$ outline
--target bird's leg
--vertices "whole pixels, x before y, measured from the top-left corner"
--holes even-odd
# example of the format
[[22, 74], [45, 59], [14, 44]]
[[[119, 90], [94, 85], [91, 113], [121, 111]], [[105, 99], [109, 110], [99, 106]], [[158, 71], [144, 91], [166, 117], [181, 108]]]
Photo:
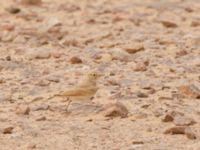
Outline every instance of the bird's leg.
[[72, 101], [72, 100], [69, 99], [69, 96], [67, 99], [68, 103], [66, 109], [67, 112], [69, 107], [69, 106]]

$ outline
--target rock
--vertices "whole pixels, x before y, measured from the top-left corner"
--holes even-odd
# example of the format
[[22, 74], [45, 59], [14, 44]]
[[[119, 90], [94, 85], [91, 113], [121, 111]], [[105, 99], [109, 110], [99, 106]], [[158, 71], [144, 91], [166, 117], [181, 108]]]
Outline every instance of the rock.
[[82, 61], [79, 57], [75, 56], [71, 58], [70, 61], [72, 64], [78, 64], [82, 63]]
[[4, 134], [11, 134], [13, 131], [14, 127], [13, 126], [9, 126], [9, 127], [4, 128], [2, 132]]
[[51, 107], [48, 105], [44, 104], [42, 105], [36, 106], [31, 110], [36, 111], [47, 110]]
[[51, 82], [56, 82], [57, 84], [60, 80], [59, 77], [55, 76], [49, 76], [45, 79]]
[[52, 28], [53, 30], [53, 27], [60, 26], [62, 25], [61, 21], [57, 18], [55, 17], [51, 17], [51, 19], [50, 17], [48, 21], [45, 25], [45, 32], [50, 32]]
[[135, 93], [137, 94], [137, 97], [142, 98], [147, 98], [148, 96], [149, 95], [145, 93], [138, 91], [140, 92]]
[[6, 8], [7, 11], [12, 14], [16, 14], [20, 12], [22, 10], [20, 8], [13, 6], [9, 6], [11, 7]]
[[28, 52], [28, 57], [30, 60], [33, 59], [47, 59], [51, 57], [51, 55], [49, 51], [50, 50], [43, 49], [45, 50], [30, 50], [29, 54]]
[[123, 118], [127, 117], [128, 113], [128, 109], [121, 103], [117, 102], [118, 103], [112, 103], [105, 105], [104, 109], [102, 113], [104, 117], [119, 117]]
[[133, 142], [132, 140], [132, 144], [136, 144], [136, 145], [140, 144], [144, 144], [144, 142], [142, 141], [138, 141], [134, 140]]
[[12, 101], [11, 95], [0, 94], [0, 102], [5, 102]]
[[167, 28], [175, 28], [179, 26], [175, 23], [171, 21], [163, 21], [165, 20], [161, 21], [162, 25]]
[[184, 134], [190, 139], [196, 139], [196, 135], [192, 132], [191, 128], [187, 126], [174, 126], [176, 127], [172, 127], [168, 129], [163, 133], [166, 134], [173, 134], [171, 135], [178, 134]]
[[168, 111], [164, 116], [162, 120], [164, 122], [171, 122], [175, 120], [173, 119], [177, 116], [183, 116], [184, 114], [179, 112], [173, 111]]
[[137, 63], [134, 69], [134, 71], [141, 72], [142, 72], [147, 70], [147, 66], [149, 66], [144, 63]]
[[30, 110], [29, 106], [25, 105], [19, 105], [18, 107], [17, 105], [16, 111], [15, 109], [16, 114], [21, 115], [29, 115], [30, 111]]
[[21, 5], [22, 4], [29, 5], [40, 5], [42, 2], [42, 0], [20, 0]]
[[38, 118], [37, 117], [36, 121], [45, 121], [46, 119], [46, 117], [44, 116], [42, 116]]
[[52, 52], [51, 55], [55, 58], [59, 58], [64, 54], [57, 52]]
[[191, 98], [200, 99], [200, 89], [196, 86], [193, 84], [189, 85], [183, 85], [179, 87], [178, 88], [178, 89], [180, 93], [181, 94], [185, 96], [186, 97]]
[[131, 60], [130, 59], [130, 55], [131, 56], [129, 53], [124, 50], [120, 48], [114, 48], [110, 50], [111, 56], [112, 56], [114, 60], [127, 61]]
[[5, 83], [7, 81], [2, 77], [0, 77], [0, 84]]
[[29, 150], [30, 149], [36, 149], [36, 145], [34, 143], [31, 143], [27, 144], [26, 148]]
[[191, 129], [192, 128], [187, 127], [186, 129], [185, 127], [185, 135], [190, 139], [196, 139], [197, 137], [196, 136]]
[[103, 54], [97, 54], [94, 56], [93, 57], [97, 63], [102, 63], [100, 62], [106, 63], [112, 61], [113, 57], [112, 58], [111, 54], [105, 53], [101, 53]]
[[11, 56], [6, 56], [6, 58], [4, 58], [8, 61], [11, 61]]
[[195, 124], [196, 122], [194, 119], [182, 116], [179, 115], [175, 116], [175, 117], [173, 121], [174, 124], [178, 126], [187, 126]]
[[200, 26], [200, 21], [194, 20], [192, 21], [190, 26], [192, 27], [196, 27]]
[[49, 81], [45, 80], [41, 79], [43, 80], [39, 80], [36, 84], [36, 85], [41, 86], [47, 86], [51, 83]]
[[172, 127], [168, 129], [163, 133], [166, 134], [173, 134], [171, 135], [176, 134], [185, 134], [185, 129], [188, 127], [186, 126], [174, 126], [176, 127]]
[[126, 49], [124, 50], [131, 54], [134, 54], [140, 51], [143, 51], [144, 49], [144, 48], [143, 44], [139, 43], [137, 44], [127, 45], [122, 48]]

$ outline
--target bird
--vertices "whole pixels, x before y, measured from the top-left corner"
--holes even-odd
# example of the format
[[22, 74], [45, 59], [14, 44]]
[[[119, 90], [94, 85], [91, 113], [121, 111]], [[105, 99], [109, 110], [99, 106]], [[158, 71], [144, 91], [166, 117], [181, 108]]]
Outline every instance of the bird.
[[92, 100], [98, 89], [97, 85], [97, 81], [101, 74], [96, 72], [90, 72], [75, 86], [68, 89], [63, 92], [61, 92], [58, 94], [53, 95], [52, 97], [48, 98], [49, 99], [53, 98], [57, 96], [67, 98], [66, 100], [68, 101], [67, 107], [66, 110], [67, 111], [70, 104], [74, 101], [84, 101], [84, 102]]

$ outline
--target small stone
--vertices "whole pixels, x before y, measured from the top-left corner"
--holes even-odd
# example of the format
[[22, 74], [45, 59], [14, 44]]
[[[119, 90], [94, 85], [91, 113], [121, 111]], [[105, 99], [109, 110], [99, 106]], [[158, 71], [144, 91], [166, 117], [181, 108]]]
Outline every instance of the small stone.
[[47, 110], [51, 107], [48, 105], [44, 104], [42, 105], [36, 106], [31, 110], [36, 111]]
[[134, 141], [136, 140], [132, 141], [132, 144], [136, 144], [136, 145], [140, 144], [144, 144], [144, 142], [142, 141]]
[[113, 58], [112, 58], [111, 54], [105, 53], [101, 54], [98, 54], [92, 57], [94, 58], [96, 62], [101, 63], [103, 62], [104, 63], [112, 61]]
[[130, 60], [130, 56], [131, 56], [129, 53], [124, 50], [120, 48], [115, 48], [110, 50], [111, 55], [114, 60], [126, 61], [126, 62]]
[[143, 44], [140, 43], [138, 44], [126, 45], [124, 48], [128, 53], [133, 54], [137, 53], [137, 52], [145, 50], [144, 49], [144, 48]]
[[49, 81], [45, 80], [39, 80], [36, 84], [36, 85], [41, 86], [47, 86], [51, 83]]
[[2, 133], [5, 134], [11, 134], [14, 128], [15, 127], [9, 126], [11, 127], [7, 127], [3, 129]]
[[173, 134], [171, 135], [178, 134], [184, 134], [190, 139], [196, 139], [196, 135], [192, 132], [191, 128], [187, 126], [174, 126], [176, 127], [172, 127], [168, 129], [163, 133], [166, 134]]
[[187, 7], [184, 9], [185, 11], [190, 13], [194, 11], [192, 8], [188, 7]]
[[173, 111], [168, 111], [164, 116], [162, 119], [163, 122], [170, 122], [174, 121], [175, 117], [183, 116], [184, 114], [179, 112]]
[[82, 63], [82, 61], [79, 57], [75, 56], [71, 58], [70, 61], [72, 64], [78, 64]]
[[4, 58], [8, 61], [11, 61], [11, 56], [6, 56], [6, 58]]
[[179, 87], [178, 88], [179, 92], [183, 95], [190, 98], [200, 99], [200, 89], [196, 86], [193, 84], [189, 85], [183, 85]]
[[50, 58], [51, 55], [50, 54], [48, 51], [40, 51], [39, 53], [38, 51], [35, 57], [37, 59], [46, 59]]
[[128, 109], [121, 103], [117, 102], [118, 103], [112, 103], [105, 105], [104, 109], [102, 113], [104, 117], [119, 117], [123, 118], [127, 117], [128, 113]]
[[166, 134], [173, 134], [171, 135], [176, 134], [185, 134], [185, 132], [186, 126], [174, 126], [176, 127], [172, 127], [168, 129], [163, 133]]
[[195, 124], [196, 122], [194, 119], [182, 116], [179, 115], [175, 117], [173, 121], [174, 124], [178, 126], [187, 126]]
[[192, 27], [196, 27], [200, 26], [200, 21], [192, 20], [194, 21], [192, 21], [190, 26]]
[[62, 55], [62, 53], [56, 52], [52, 52], [51, 55], [55, 58], [60, 58]]
[[147, 98], [148, 96], [148, 94], [144, 93], [139, 91], [138, 93], [137, 91], [137, 97], [142, 98]]
[[176, 53], [176, 57], [180, 57], [184, 56], [188, 54], [188, 52], [184, 50], [182, 50]]
[[143, 72], [147, 70], [147, 65], [143, 63], [137, 63], [134, 69], [134, 71], [141, 72]]
[[0, 102], [5, 102], [12, 101], [11, 95], [8, 95], [0, 94]]
[[36, 149], [36, 145], [34, 143], [30, 143], [27, 145], [27, 149]]
[[21, 5], [22, 4], [29, 5], [40, 5], [42, 2], [42, 0], [20, 0]]
[[37, 118], [36, 121], [45, 121], [46, 119], [46, 117], [44, 116]]
[[29, 115], [30, 111], [30, 108], [26, 105], [19, 105], [18, 107], [17, 105], [16, 111], [15, 109], [16, 114], [21, 115]]
[[162, 25], [167, 28], [175, 28], [179, 26], [175, 23], [171, 21], [161, 21]]
[[196, 139], [197, 137], [196, 136], [191, 129], [192, 128], [187, 127], [186, 129], [185, 127], [185, 135], [190, 139]]
[[47, 59], [51, 57], [51, 55], [49, 51], [45, 49], [43, 50], [33, 50], [35, 49], [29, 51], [31, 52], [28, 53], [28, 57], [30, 60], [33, 59]]
[[162, 120], [164, 122], [172, 122], [174, 120], [174, 116], [173, 116], [170, 114], [166, 114]]
[[49, 76], [45, 79], [51, 82], [55, 82], [58, 83], [60, 81], [59, 77], [53, 76]]
[[9, 13], [14, 14], [16, 14], [20, 12], [22, 10], [19, 8], [14, 6], [10, 6], [10, 7], [6, 9]]
[[0, 78], [0, 84], [1, 84], [6, 82], [4, 78]]

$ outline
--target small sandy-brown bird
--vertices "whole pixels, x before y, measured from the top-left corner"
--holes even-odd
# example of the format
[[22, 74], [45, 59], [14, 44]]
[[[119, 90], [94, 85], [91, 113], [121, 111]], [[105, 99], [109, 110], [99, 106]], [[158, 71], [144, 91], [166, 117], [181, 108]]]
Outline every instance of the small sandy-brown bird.
[[69, 106], [72, 101], [87, 101], [91, 100], [94, 96], [98, 89], [97, 84], [97, 80], [101, 75], [101, 74], [94, 72], [93, 73], [89, 73], [82, 79], [80, 83], [73, 87], [68, 89], [65, 91], [58, 94], [56, 94], [49, 98], [47, 99], [50, 99], [57, 96], [63, 97], [67, 98], [67, 99], [69, 102], [67, 106], [67, 110]]

